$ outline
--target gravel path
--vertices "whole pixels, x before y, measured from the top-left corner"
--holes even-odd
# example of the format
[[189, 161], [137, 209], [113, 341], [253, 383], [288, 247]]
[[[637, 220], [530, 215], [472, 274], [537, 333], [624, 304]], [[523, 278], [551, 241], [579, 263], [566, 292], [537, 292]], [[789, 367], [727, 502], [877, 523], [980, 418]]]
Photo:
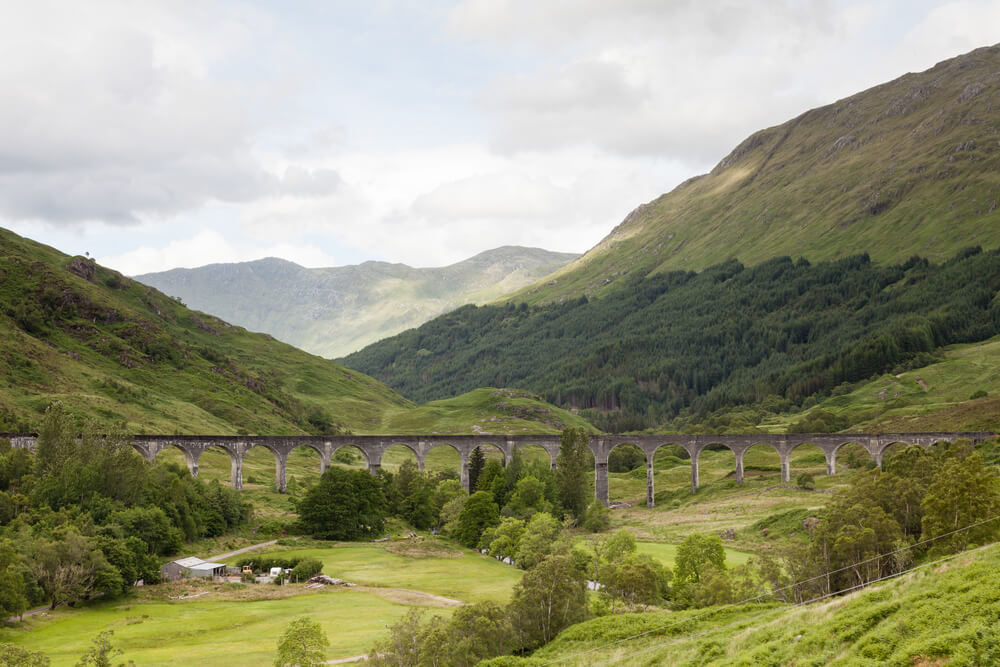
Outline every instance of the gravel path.
[[266, 542], [249, 546], [229, 552], [208, 557], [208, 560], [221, 560], [253, 550], [273, 545], [277, 543], [277, 540], [273, 540]]

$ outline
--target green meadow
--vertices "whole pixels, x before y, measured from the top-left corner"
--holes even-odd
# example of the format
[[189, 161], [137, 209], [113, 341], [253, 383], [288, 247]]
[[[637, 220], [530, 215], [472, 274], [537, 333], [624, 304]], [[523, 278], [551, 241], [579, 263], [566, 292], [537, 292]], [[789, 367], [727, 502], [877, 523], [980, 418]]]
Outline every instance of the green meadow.
[[1000, 548], [993, 546], [962, 554], [945, 563], [920, 570], [863, 591], [803, 606], [747, 605], [672, 612], [653, 612], [596, 618], [571, 627], [523, 663], [525, 667], [553, 663], [572, 666], [606, 665], [833, 665], [968, 666], [997, 664], [999, 647], [996, 617], [1000, 610]]
[[[259, 556], [278, 555], [285, 558], [315, 558], [323, 562], [325, 574], [359, 585], [412, 590], [470, 603], [488, 600], [507, 602], [512, 586], [520, 580], [521, 571], [487, 556], [457, 546], [449, 542], [432, 538], [418, 538], [414, 540], [395, 540], [391, 542], [374, 544], [338, 543], [326, 548], [288, 549], [261, 551]], [[256, 556], [256, 552], [226, 560], [230, 564], [235, 564], [240, 558]]]
[[[327, 548], [281, 550], [281, 556], [313, 556], [323, 561], [325, 573], [359, 585], [355, 588], [330, 587], [308, 592], [300, 585], [279, 588], [269, 585], [195, 584], [147, 587], [125, 600], [93, 603], [27, 618], [22, 625], [0, 631], [0, 640], [49, 655], [54, 666], [73, 665], [99, 631], [114, 630], [114, 643], [139, 665], [270, 665], [281, 630], [295, 617], [308, 614], [321, 624], [331, 640], [329, 658], [347, 657], [363, 653], [411, 606], [433, 606], [436, 613], [447, 614], [453, 604], [434, 596], [467, 603], [489, 600], [505, 602], [522, 572], [485, 556], [432, 539], [418, 543], [334, 544]], [[168, 596], [183, 592], [204, 594], [188, 600], [169, 600]], [[272, 599], [254, 599], [293, 593], [299, 593]]]
[[62, 608], [47, 616], [27, 619], [24, 630], [4, 630], [0, 638], [33, 651], [41, 651], [51, 659], [53, 667], [74, 665], [98, 633], [105, 630], [114, 630], [113, 643], [124, 651], [123, 657], [143, 666], [166, 665], [272, 665], [276, 643], [286, 624], [298, 616], [308, 615], [322, 625], [332, 643], [328, 655], [332, 658], [362, 654], [384, 630], [386, 625], [406, 613], [408, 606], [386, 600], [374, 594], [346, 589], [325, 589], [318, 592], [271, 600], [249, 600], [213, 599], [213, 595], [188, 600], [124, 601], [91, 604], [78, 609]]

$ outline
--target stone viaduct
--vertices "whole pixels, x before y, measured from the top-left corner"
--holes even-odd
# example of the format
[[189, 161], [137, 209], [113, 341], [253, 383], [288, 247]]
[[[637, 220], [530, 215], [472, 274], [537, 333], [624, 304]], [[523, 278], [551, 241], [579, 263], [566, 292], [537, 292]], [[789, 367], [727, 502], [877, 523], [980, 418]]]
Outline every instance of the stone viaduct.
[[[560, 435], [423, 435], [403, 436], [381, 435], [353, 436], [218, 436], [184, 435], [164, 436], [150, 435], [134, 436], [132, 446], [149, 461], [153, 461], [159, 452], [168, 447], [175, 447], [183, 453], [191, 474], [197, 477], [200, 455], [213, 446], [228, 453], [231, 463], [231, 487], [242, 488], [243, 478], [242, 469], [244, 456], [253, 447], [264, 447], [274, 455], [276, 466], [276, 485], [279, 492], [286, 491], [286, 464], [289, 454], [298, 447], [309, 447], [319, 454], [321, 473], [328, 468], [335, 452], [342, 447], [353, 446], [366, 457], [368, 470], [374, 474], [379, 470], [384, 453], [390, 447], [400, 445], [413, 451], [419, 469], [423, 469], [428, 451], [439, 446], [450, 446], [459, 453], [461, 461], [461, 481], [464, 488], [469, 489], [468, 462], [475, 447], [494, 448], [503, 454], [505, 463], [510, 461], [515, 449], [531, 445], [538, 446], [546, 451], [554, 468], [560, 447]], [[894, 444], [929, 446], [939, 443], [965, 439], [978, 443], [995, 436], [989, 432], [938, 432], [930, 433], [852, 434], [652, 435], [591, 435], [588, 443], [595, 460], [595, 497], [606, 504], [609, 500], [608, 459], [614, 447], [627, 444], [637, 446], [645, 454], [647, 474], [647, 506], [654, 505], [654, 454], [664, 445], [679, 445], [689, 454], [691, 462], [691, 491], [699, 487], [698, 459], [701, 452], [711, 446], [728, 448], [735, 457], [737, 483], [743, 483], [743, 464], [745, 452], [755, 445], [771, 446], [780, 456], [782, 482], [790, 481], [790, 455], [797, 447], [808, 444], [815, 445], [825, 453], [827, 475], [836, 474], [836, 452], [846, 444], [854, 443], [863, 446], [876, 465], [881, 465], [884, 452]], [[35, 435], [0, 434], [10, 439], [13, 446], [33, 449], [36, 441]]]

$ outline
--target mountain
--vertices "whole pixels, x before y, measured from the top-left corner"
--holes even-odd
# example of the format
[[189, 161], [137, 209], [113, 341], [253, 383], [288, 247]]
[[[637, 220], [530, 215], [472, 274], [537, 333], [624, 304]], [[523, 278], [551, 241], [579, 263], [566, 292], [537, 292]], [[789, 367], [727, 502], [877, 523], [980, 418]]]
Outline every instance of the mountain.
[[[1000, 333], [1000, 50], [996, 46], [977, 50], [805, 114], [783, 125], [755, 133], [723, 159], [714, 170], [637, 209], [596, 247], [554, 274], [504, 299], [505, 305], [462, 308], [341, 359], [345, 363], [372, 375], [414, 400], [430, 400], [485, 385], [515, 385], [538, 393], [559, 406], [581, 409], [602, 430], [660, 428], [747, 429], [780, 414], [796, 414], [852, 384], [885, 372], [899, 373], [936, 361], [942, 346], [983, 340]], [[750, 407], [738, 420], [725, 414]]]
[[823, 261], [866, 252], [876, 261], [895, 262], [916, 255], [940, 262], [967, 245], [1000, 246], [1000, 48], [994, 45], [945, 61], [922, 73], [911, 74], [803, 114], [783, 124], [754, 133], [723, 158], [711, 172], [686, 181], [671, 192], [636, 208], [597, 246], [550, 277], [516, 293], [509, 299], [542, 302], [602, 294], [625, 275], [644, 275], [676, 269], [700, 270], [733, 257], [750, 266], [782, 254]]
[[578, 255], [505, 245], [452, 265], [438, 268], [413, 268], [406, 265], [372, 261], [357, 265], [330, 268], [308, 269], [284, 260], [272, 258], [236, 264], [216, 264], [194, 269], [180, 269], [134, 276], [137, 280], [179, 298], [193, 307], [254, 330], [267, 332], [284, 341], [321, 356], [333, 357], [349, 353], [382, 338], [413, 327], [466, 303], [486, 303], [552, 273]]

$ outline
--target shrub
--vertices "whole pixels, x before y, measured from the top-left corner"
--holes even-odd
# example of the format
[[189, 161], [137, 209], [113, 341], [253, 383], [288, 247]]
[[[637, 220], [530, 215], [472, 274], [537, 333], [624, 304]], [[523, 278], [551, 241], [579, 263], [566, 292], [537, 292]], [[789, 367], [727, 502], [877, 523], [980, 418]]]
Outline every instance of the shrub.
[[318, 559], [310, 558], [306, 558], [301, 561], [292, 569], [291, 576], [292, 580], [298, 582], [304, 581], [322, 572], [323, 564]]
[[583, 527], [590, 532], [595, 533], [604, 531], [610, 528], [611, 523], [609, 510], [598, 500], [594, 500], [588, 508], [583, 523]]
[[798, 487], [802, 489], [809, 490], [815, 489], [815, 481], [813, 475], [809, 473], [801, 473], [797, 478], [796, 482]]

